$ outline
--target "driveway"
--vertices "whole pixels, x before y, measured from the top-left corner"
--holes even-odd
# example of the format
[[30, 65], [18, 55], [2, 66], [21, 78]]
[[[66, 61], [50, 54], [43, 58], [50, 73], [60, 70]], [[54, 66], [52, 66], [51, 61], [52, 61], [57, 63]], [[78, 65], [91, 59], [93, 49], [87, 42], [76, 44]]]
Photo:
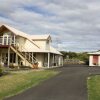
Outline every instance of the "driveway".
[[56, 68], [51, 70], [57, 70], [62, 72], [56, 76], [45, 81], [41, 84], [40, 85], [27, 90], [27, 91], [24, 92], [20, 94], [13, 97], [11, 97], [5, 100], [88, 100], [87, 97], [87, 88], [86, 83], [87, 85], [86, 80], [88, 75], [93, 74], [100, 74], [100, 68], [98, 67], [90, 67], [83, 65], [65, 65], [65, 66], [61, 68]]

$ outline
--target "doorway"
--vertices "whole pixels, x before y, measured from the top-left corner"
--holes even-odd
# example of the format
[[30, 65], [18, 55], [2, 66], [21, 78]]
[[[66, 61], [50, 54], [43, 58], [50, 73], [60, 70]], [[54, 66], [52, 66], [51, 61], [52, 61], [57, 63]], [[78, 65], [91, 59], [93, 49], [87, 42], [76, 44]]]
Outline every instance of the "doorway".
[[99, 63], [98, 64], [99, 58], [99, 56], [97, 55], [93, 55], [93, 65], [98, 65]]

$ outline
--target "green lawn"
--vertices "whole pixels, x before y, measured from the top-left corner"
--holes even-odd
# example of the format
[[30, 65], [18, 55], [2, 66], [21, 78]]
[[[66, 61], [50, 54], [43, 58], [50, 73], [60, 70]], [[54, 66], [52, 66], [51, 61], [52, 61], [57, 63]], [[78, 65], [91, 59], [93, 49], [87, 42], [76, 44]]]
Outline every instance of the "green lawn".
[[50, 70], [46, 70], [44, 71], [24, 71], [14, 72], [10, 72], [10, 74], [0, 77], [0, 100], [4, 99], [6, 97], [14, 95], [19, 93], [29, 88], [37, 85], [42, 82], [42, 81], [47, 79], [57, 74], [58, 72]]
[[100, 75], [98, 75], [94, 76], [88, 77], [88, 82], [87, 80], [88, 88], [88, 96], [89, 100], [100, 100]]

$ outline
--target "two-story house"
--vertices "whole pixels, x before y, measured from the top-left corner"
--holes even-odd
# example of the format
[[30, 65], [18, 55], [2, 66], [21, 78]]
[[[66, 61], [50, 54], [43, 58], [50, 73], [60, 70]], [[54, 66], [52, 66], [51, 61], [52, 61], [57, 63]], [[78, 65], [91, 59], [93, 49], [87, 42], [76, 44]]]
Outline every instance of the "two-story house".
[[31, 38], [36, 44], [37, 45], [42, 49], [36, 53], [37, 56], [35, 57], [39, 60], [37, 61], [40, 61], [39, 65], [40, 64], [39, 66], [43, 66], [45, 67], [49, 66], [47, 67], [54, 66], [62, 66], [63, 65], [63, 61], [62, 54], [54, 48], [51, 46], [51, 40], [52, 42], [51, 37], [50, 35], [32, 35]]
[[35, 64], [38, 64], [38, 67], [46, 67], [61, 66], [63, 65], [63, 57], [61, 53], [51, 46], [51, 36], [49, 35], [30, 35], [20, 31], [14, 28], [4, 24], [0, 26], [0, 64], [6, 66], [10, 67], [8, 66], [11, 64], [13, 64], [15, 66], [29, 66], [33, 68], [34, 63]]

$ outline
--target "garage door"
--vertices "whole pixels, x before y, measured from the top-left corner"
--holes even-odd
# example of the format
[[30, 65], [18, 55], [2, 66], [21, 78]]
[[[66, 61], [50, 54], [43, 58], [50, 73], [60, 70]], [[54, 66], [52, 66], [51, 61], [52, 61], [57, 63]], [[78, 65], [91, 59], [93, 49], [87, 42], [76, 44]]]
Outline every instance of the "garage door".
[[94, 65], [98, 65], [98, 57], [100, 56], [96, 55], [93, 55], [93, 63]]

